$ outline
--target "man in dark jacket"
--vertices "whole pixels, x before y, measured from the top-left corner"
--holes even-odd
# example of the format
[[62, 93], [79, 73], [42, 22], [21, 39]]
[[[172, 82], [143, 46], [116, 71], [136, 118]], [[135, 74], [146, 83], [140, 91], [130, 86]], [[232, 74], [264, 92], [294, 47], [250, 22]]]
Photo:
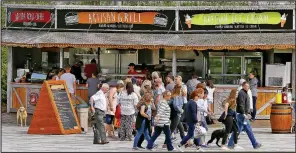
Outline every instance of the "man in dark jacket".
[[[236, 108], [237, 114], [237, 122], [239, 130], [239, 133], [244, 129], [246, 132], [251, 142], [254, 149], [257, 149], [261, 147], [263, 145], [257, 142], [253, 133], [252, 128], [250, 124], [249, 117], [250, 107], [249, 109], [250, 100], [247, 92], [249, 89], [249, 84], [246, 82], [242, 83], [243, 89], [240, 90], [238, 94], [237, 101], [237, 110]], [[229, 148], [233, 148], [234, 146], [234, 142], [233, 135], [234, 137], [233, 133], [229, 140], [228, 145]]]
[[78, 62], [71, 67], [71, 72], [74, 76], [75, 75], [76, 80], [78, 80], [81, 82], [79, 83], [84, 83], [84, 80], [81, 74], [82, 74], [82, 70], [81, 69], [83, 65], [83, 63], [84, 62], [80, 61]]

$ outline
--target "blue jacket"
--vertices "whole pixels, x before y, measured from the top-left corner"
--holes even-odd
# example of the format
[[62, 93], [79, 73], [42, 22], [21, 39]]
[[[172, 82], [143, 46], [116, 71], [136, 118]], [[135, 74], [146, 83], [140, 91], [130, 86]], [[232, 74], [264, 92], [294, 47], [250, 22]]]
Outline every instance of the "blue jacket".
[[191, 123], [196, 124], [198, 122], [197, 117], [197, 106], [196, 102], [191, 99], [190, 99], [187, 104], [186, 107], [185, 115], [186, 121], [187, 123]]

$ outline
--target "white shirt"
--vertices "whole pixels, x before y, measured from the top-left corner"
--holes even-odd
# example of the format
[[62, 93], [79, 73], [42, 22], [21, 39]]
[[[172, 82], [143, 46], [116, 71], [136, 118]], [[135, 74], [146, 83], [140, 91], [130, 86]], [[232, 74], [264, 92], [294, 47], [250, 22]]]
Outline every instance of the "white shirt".
[[131, 115], [135, 114], [136, 110], [136, 106], [138, 102], [139, 102], [138, 97], [134, 92], [129, 95], [128, 95], [126, 91], [122, 91], [118, 96], [118, 104], [120, 104], [121, 108], [120, 106], [121, 111], [121, 115]]
[[141, 88], [139, 86], [135, 85], [133, 85], [134, 91], [137, 95], [140, 95]]
[[91, 97], [94, 101], [94, 108], [101, 109], [99, 110], [106, 111], [107, 109], [107, 102], [106, 97], [102, 90], [99, 91], [94, 95]]
[[75, 76], [73, 74], [69, 73], [65, 73], [61, 76], [60, 80], [65, 80], [70, 93], [74, 94], [75, 93], [74, 88], [74, 84], [76, 80]]
[[[208, 110], [208, 100], [204, 100], [204, 106], [205, 110], [209, 111]], [[207, 116], [207, 114], [208, 113], [204, 112], [204, 116]]]
[[215, 89], [216, 88], [211, 88], [207, 86], [206, 85], [206, 89], [208, 90], [208, 101], [209, 103], [213, 103], [213, 99], [214, 101], [213, 96]]

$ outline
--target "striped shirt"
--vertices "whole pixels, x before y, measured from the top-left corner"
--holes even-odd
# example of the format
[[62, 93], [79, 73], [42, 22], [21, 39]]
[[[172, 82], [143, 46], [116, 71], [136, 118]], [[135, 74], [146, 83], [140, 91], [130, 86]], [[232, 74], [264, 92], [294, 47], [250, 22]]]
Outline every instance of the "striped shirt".
[[156, 126], [160, 126], [161, 127], [165, 125], [170, 125], [170, 112], [171, 110], [169, 104], [168, 106], [168, 102], [163, 99], [163, 101], [162, 99], [158, 106], [157, 115], [158, 118], [159, 116], [159, 119], [156, 125]]

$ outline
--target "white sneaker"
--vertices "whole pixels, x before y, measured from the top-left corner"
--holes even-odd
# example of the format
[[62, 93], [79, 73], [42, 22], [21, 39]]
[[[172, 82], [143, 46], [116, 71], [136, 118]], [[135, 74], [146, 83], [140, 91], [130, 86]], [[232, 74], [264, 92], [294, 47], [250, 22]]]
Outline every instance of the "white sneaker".
[[241, 132], [242, 135], [246, 135], [246, 132], [244, 131]]
[[221, 150], [231, 150], [229, 148], [225, 146], [221, 146]]
[[184, 146], [178, 145], [176, 147], [180, 152], [184, 152]]
[[244, 148], [240, 146], [236, 145], [234, 148], [234, 150], [243, 150]]

